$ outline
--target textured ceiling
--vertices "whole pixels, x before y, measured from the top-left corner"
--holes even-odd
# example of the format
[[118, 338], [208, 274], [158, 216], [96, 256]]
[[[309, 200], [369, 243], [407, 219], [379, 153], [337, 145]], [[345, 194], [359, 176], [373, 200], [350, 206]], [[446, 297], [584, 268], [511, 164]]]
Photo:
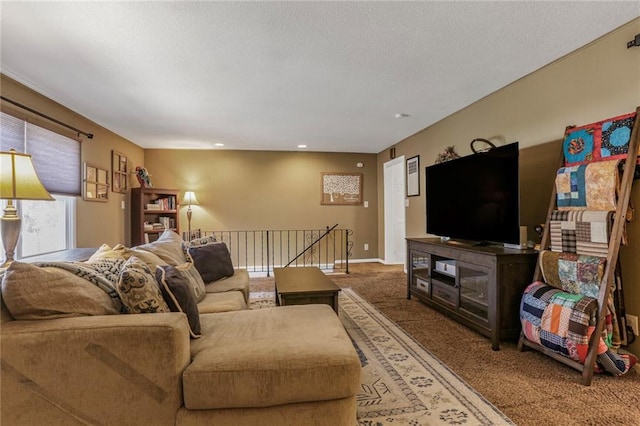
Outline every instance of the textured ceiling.
[[[640, 16], [640, 1], [610, 2], [100, 2], [1, 2], [1, 72], [145, 148], [214, 148], [214, 143], [225, 143], [224, 149], [295, 150], [298, 144], [307, 144], [310, 151], [377, 153], [479, 99]], [[410, 114], [408, 118], [396, 119], [398, 113]]]

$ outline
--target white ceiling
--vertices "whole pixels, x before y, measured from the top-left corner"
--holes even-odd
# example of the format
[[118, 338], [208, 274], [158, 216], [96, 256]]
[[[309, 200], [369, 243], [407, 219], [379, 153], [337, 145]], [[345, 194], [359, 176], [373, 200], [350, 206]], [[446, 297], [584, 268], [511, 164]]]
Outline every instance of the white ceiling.
[[[1, 72], [145, 148], [191, 148], [214, 149], [214, 143], [225, 143], [224, 149], [265, 150], [296, 150], [297, 144], [306, 144], [311, 151], [377, 153], [483, 97], [640, 16], [640, 1], [612, 2], [538, 2], [534, 1], [456, 2], [132, 2], [17, 2], [1, 1]], [[396, 119], [398, 113], [410, 114], [408, 118]]]

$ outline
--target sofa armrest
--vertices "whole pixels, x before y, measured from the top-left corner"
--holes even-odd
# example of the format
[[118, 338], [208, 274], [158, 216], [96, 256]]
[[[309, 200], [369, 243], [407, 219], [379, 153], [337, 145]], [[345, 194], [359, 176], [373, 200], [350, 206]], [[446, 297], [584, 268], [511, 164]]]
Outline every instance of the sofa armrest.
[[0, 424], [152, 424], [157, 425], [174, 424], [176, 412], [182, 404], [182, 373], [190, 361], [190, 341], [186, 316], [181, 313], [163, 313], [80, 317], [24, 321], [9, 321], [2, 324], [1, 337], [1, 368], [2, 374], [1, 401], [2, 410]]

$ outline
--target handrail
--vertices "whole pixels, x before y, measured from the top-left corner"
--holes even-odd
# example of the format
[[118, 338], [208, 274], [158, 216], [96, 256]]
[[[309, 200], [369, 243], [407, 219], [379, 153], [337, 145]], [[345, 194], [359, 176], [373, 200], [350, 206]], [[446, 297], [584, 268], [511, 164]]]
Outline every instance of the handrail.
[[323, 229], [271, 230], [227, 230], [203, 231], [199, 229], [192, 230], [192, 238], [203, 236], [215, 236], [218, 241], [226, 243], [229, 250], [234, 267], [245, 269], [252, 273], [265, 273], [269, 277], [275, 267], [314, 266], [326, 271], [349, 273], [349, 262], [354, 244], [352, 240], [353, 230], [349, 229], [340, 229], [337, 224], [331, 227], [327, 226]]
[[334, 226], [330, 228], [327, 225], [327, 229], [323, 235], [318, 238], [300, 253], [289, 262], [283, 267], [287, 267], [290, 265], [306, 252], [314, 246], [321, 240], [325, 237], [339, 225], [335, 224]]

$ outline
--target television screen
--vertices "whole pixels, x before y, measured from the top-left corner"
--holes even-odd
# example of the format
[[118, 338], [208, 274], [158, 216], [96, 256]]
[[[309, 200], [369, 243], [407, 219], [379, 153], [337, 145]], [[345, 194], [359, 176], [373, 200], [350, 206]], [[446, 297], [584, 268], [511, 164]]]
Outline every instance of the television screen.
[[442, 237], [465, 240], [477, 243], [498, 243], [519, 244], [519, 166], [518, 162], [519, 146], [517, 142], [482, 152], [426, 167], [426, 227], [427, 233]]

